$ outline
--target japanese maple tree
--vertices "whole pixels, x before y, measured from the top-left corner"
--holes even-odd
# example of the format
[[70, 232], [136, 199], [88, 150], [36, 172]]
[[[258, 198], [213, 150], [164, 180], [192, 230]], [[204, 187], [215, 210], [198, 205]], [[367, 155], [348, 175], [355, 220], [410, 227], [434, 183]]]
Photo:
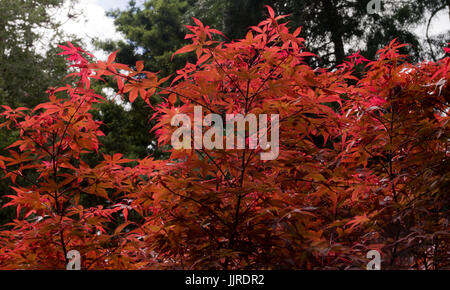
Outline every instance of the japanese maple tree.
[[[369, 61], [357, 53], [335, 69], [311, 68], [305, 61], [314, 55], [306, 50], [300, 27], [291, 33], [283, 19], [287, 16], [278, 16], [268, 7], [269, 17], [257, 26], [251, 27], [244, 39], [221, 42], [222, 33], [195, 20], [196, 26], [187, 26], [192, 42], [174, 54], [195, 53], [196, 63], [189, 63], [174, 76], [160, 78], [157, 73], [145, 71], [142, 61], [131, 67], [115, 62], [115, 52], [105, 61], [91, 61], [92, 56], [71, 44], [60, 46], [71, 64], [71, 81], [65, 87], [49, 89], [49, 101], [32, 109], [3, 107], [3, 126], [19, 132], [18, 140], [9, 146], [9, 156], [0, 156], [0, 167], [11, 181], [15, 192], [6, 205], [17, 208], [17, 218], [0, 230], [0, 268], [65, 268], [68, 250], [81, 252], [82, 269], [331, 269], [364, 268], [367, 263], [366, 253], [372, 248], [382, 252], [383, 268], [449, 268], [449, 95], [447, 83], [450, 59], [446, 57], [437, 62], [409, 63], [407, 57], [398, 53], [402, 46], [395, 41], [379, 51], [375, 61]], [[154, 128], [160, 145], [170, 152], [169, 160], [155, 160], [150, 156], [141, 160], [126, 159], [121, 154], [105, 155], [100, 163], [93, 166], [84, 161], [86, 156], [99, 153], [100, 123], [91, 116], [96, 103], [108, 101], [91, 89], [91, 81], [115, 81], [120, 96], [132, 102], [141, 97], [154, 111], [157, 124]], [[224, 117], [228, 114], [279, 114], [279, 154], [275, 160], [261, 160], [260, 153], [267, 149], [210, 149], [194, 146], [195, 138], [188, 140], [190, 150], [170, 148], [172, 134], [178, 128], [171, 125], [172, 117], [181, 113], [194, 117], [195, 106], [201, 106], [203, 116], [214, 113]], [[157, 93], [163, 101], [154, 107], [149, 98]], [[244, 139], [248, 146], [251, 135]]]

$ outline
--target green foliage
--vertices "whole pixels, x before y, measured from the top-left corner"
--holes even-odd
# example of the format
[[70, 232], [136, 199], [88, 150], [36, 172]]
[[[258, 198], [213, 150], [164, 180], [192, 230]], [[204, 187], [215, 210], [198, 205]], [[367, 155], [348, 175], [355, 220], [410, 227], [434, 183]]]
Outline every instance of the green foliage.
[[[49, 87], [61, 85], [66, 74], [66, 64], [63, 57], [57, 55], [58, 51], [53, 45], [50, 49], [46, 44], [57, 42], [61, 37], [60, 24], [53, 19], [55, 11], [63, 5], [64, 0], [0, 0], [0, 104], [10, 106], [14, 108], [22, 106], [33, 107], [45, 101], [47, 97], [45, 92]], [[17, 137], [19, 133], [15, 131], [7, 131], [3, 127], [0, 131], [0, 154], [6, 153], [4, 148], [11, 144]], [[3, 196], [11, 193], [10, 183], [3, 179], [0, 183], [0, 205], [4, 204]], [[0, 224], [10, 220], [15, 216], [12, 210], [1, 208], [0, 213]], [[72, 4], [75, 0], [69, 0]]]
[[[440, 0], [410, 0], [406, 1], [388, 0], [382, 0], [382, 10], [380, 14], [369, 14], [366, 7], [371, 0], [347, 1], [323, 0], [306, 0], [302, 1], [290, 0], [274, 1], [274, 9], [281, 13], [292, 14], [291, 21], [291, 27], [303, 26], [302, 34], [313, 52], [321, 55], [323, 65], [334, 64], [342, 62], [347, 54], [355, 51], [354, 47], [361, 47], [362, 54], [369, 58], [374, 58], [377, 50], [388, 44], [392, 39], [396, 38], [401, 42], [411, 44], [408, 48], [403, 49], [403, 53], [409, 53], [416, 61], [430, 54], [429, 48], [421, 43], [419, 37], [412, 32], [411, 28], [418, 24], [425, 24], [428, 12], [443, 4]], [[442, 38], [437, 47], [446, 45]], [[344, 43], [349, 45], [344, 48]], [[443, 8], [450, 5], [446, 4]]]
[[[403, 52], [412, 55], [416, 60], [431, 55], [433, 50], [423, 43], [410, 29], [417, 24], [426, 24], [429, 11], [448, 9], [449, 3], [438, 0], [411, 0], [403, 1], [383, 0], [381, 14], [368, 14], [367, 9], [368, 0], [350, 1], [318, 0], [233, 0], [216, 1], [211, 0], [171, 1], [149, 0], [140, 8], [132, 1], [128, 10], [111, 12], [110, 15], [115, 18], [115, 23], [118, 29], [125, 34], [128, 42], [110, 43], [102, 46], [111, 51], [121, 47], [119, 58], [122, 62], [131, 64], [137, 60], [146, 60], [156, 71], [160, 70], [165, 73], [174, 73], [176, 68], [180, 68], [180, 58], [175, 58], [173, 63], [170, 58], [171, 53], [185, 44], [182, 23], [192, 23], [191, 17], [199, 18], [206, 24], [223, 31], [231, 39], [244, 37], [248, 28], [256, 24], [266, 16], [264, 5], [270, 5], [280, 14], [291, 14], [290, 27], [303, 26], [302, 34], [312, 51], [321, 55], [321, 65], [330, 66], [340, 63], [345, 59], [345, 55], [353, 51], [355, 47], [361, 46], [361, 51], [366, 57], [373, 58], [377, 50], [385, 46], [395, 37], [402, 42], [411, 44], [410, 48], [405, 48]], [[430, 39], [436, 52], [448, 41], [442, 36], [438, 39]], [[351, 44], [345, 48], [344, 43]]]
[[100, 151], [106, 154], [122, 153], [129, 158], [143, 158], [150, 155], [156, 158], [161, 158], [161, 152], [156, 147], [155, 137], [153, 132], [149, 132], [149, 128], [153, 127], [155, 122], [150, 120], [151, 114], [151, 109], [145, 106], [144, 102], [140, 98], [131, 105], [130, 110], [126, 110], [123, 105], [112, 102], [99, 104], [98, 107], [99, 110], [94, 113], [94, 117], [101, 120], [104, 124], [100, 127], [106, 135], [99, 138], [103, 146]]
[[126, 63], [133, 63], [137, 60], [149, 60], [147, 69], [159, 71], [163, 74], [172, 73], [175, 69], [183, 66], [187, 62], [185, 58], [178, 57], [172, 63], [171, 56], [184, 42], [185, 31], [183, 26], [185, 15], [190, 7], [194, 4], [194, 1], [166, 0], [145, 1], [144, 7], [140, 8], [136, 6], [134, 1], [129, 2], [129, 10], [123, 11], [118, 10], [107, 13], [114, 18], [117, 29], [126, 35], [127, 42], [110, 43], [102, 44], [103, 48], [115, 50], [120, 48], [117, 59]]
[[34, 106], [43, 101], [43, 94], [48, 87], [59, 85], [65, 71], [65, 63], [63, 58], [56, 55], [56, 50], [45, 47], [45, 38], [50, 36], [49, 41], [53, 41], [60, 35], [59, 26], [52, 18], [49, 10], [59, 8], [65, 0], [33, 0], [29, 1], [3, 0], [0, 3], [0, 99], [2, 104], [7, 104], [15, 107], [23, 105]]

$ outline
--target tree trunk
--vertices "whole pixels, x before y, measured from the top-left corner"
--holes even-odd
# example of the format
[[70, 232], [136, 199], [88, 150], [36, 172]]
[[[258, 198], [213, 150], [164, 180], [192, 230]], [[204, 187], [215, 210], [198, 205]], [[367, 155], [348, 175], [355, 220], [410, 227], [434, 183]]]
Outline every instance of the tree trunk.
[[342, 63], [345, 58], [345, 53], [344, 49], [342, 28], [343, 26], [343, 21], [337, 10], [335, 3], [331, 0], [322, 0], [323, 8], [323, 15], [324, 19], [323, 19], [327, 29], [331, 34], [331, 39], [333, 43], [334, 47], [335, 64]]

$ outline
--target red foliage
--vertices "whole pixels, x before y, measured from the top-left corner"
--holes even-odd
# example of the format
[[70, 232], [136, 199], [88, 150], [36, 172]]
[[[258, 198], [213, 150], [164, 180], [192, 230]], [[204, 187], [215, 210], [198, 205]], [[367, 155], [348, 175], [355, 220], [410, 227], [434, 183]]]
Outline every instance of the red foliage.
[[[450, 58], [412, 65], [398, 51], [402, 46], [395, 42], [380, 50], [376, 61], [368, 61], [356, 53], [334, 71], [310, 68], [304, 60], [314, 55], [305, 51], [299, 28], [292, 34], [269, 7], [270, 18], [251, 28], [244, 39], [233, 42], [215, 42], [211, 34], [222, 34], [195, 19], [197, 26], [187, 26], [193, 32], [187, 35], [193, 42], [176, 53], [196, 52], [197, 61], [178, 71], [170, 86], [162, 86], [169, 78], [159, 79], [156, 73], [144, 71], [143, 62], [136, 63], [135, 70], [115, 61], [115, 52], [107, 60], [90, 63], [86, 60], [87, 53], [73, 45], [61, 46], [72, 65], [75, 82], [51, 91], [49, 101], [32, 109], [4, 107], [2, 125], [20, 132], [19, 139], [9, 147], [10, 156], [0, 156], [0, 166], [13, 183], [20, 177], [30, 185], [11, 187], [16, 191], [7, 205], [17, 207], [17, 218], [0, 232], [0, 268], [42, 269], [65, 268], [67, 251], [77, 249], [82, 255], [82, 269], [146, 269], [151, 268], [216, 269], [328, 269], [365, 268], [367, 251], [375, 248], [382, 252], [383, 268], [449, 268], [449, 262], [449, 95], [448, 78]], [[203, 113], [280, 114], [280, 154], [276, 160], [261, 161], [257, 153], [261, 150], [210, 150], [204, 149], [172, 150], [170, 160], [129, 160], [118, 154], [107, 156], [93, 168], [82, 160], [99, 149], [100, 124], [92, 118], [93, 104], [107, 101], [90, 88], [90, 81], [106, 76], [115, 79], [121, 95], [127, 94], [130, 102], [141, 96], [150, 106], [149, 97], [157, 93], [165, 100], [156, 108], [158, 124], [155, 128], [161, 145], [169, 144], [175, 128], [169, 124], [173, 116], [181, 112], [192, 116], [194, 106], [203, 106]], [[97, 205], [83, 206], [83, 196], [97, 196]], [[354, 72], [367, 62], [362, 78]]]

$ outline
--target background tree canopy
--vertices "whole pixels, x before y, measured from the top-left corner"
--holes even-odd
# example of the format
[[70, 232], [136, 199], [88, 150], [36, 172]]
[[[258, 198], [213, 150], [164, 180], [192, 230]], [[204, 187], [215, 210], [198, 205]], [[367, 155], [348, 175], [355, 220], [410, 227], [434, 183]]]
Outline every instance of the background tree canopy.
[[60, 24], [52, 18], [52, 13], [63, 5], [64, 0], [33, 0], [29, 1], [17, 0], [0, 0], [0, 97], [2, 104], [7, 104], [14, 107], [22, 105], [33, 106], [38, 104], [46, 98], [44, 93], [48, 87], [57, 86], [65, 74], [66, 66], [64, 59], [57, 55], [57, 49], [53, 47], [49, 49], [44, 42], [49, 41], [53, 43], [61, 38]]
[[368, 0], [345, 1], [339, 0], [232, 0], [217, 1], [211, 0], [150, 0], [146, 2], [139, 8], [134, 1], [130, 1], [128, 10], [113, 10], [108, 14], [115, 19], [115, 23], [119, 31], [123, 32], [127, 40], [123, 42], [113, 43], [103, 43], [102, 47], [110, 51], [120, 48], [119, 59], [130, 64], [137, 60], [144, 60], [163, 73], [172, 73], [184, 63], [181, 57], [174, 58], [173, 63], [170, 59], [171, 54], [185, 43], [183, 23], [192, 23], [191, 17], [196, 17], [206, 24], [222, 31], [231, 39], [243, 37], [248, 28], [257, 24], [266, 16], [264, 6], [271, 5], [277, 13], [291, 15], [289, 19], [291, 27], [303, 26], [302, 34], [310, 50], [320, 55], [322, 65], [331, 66], [342, 61], [348, 54], [358, 48], [365, 57], [373, 58], [377, 50], [396, 38], [401, 42], [411, 44], [407, 52], [418, 58], [435, 58], [442, 57], [439, 48], [449, 41], [449, 34], [441, 35], [429, 40], [433, 49], [411, 30], [417, 24], [424, 24], [439, 11], [450, 7], [450, 0], [408, 0], [404, 1], [382, 0], [382, 12], [378, 14], [367, 14]]

